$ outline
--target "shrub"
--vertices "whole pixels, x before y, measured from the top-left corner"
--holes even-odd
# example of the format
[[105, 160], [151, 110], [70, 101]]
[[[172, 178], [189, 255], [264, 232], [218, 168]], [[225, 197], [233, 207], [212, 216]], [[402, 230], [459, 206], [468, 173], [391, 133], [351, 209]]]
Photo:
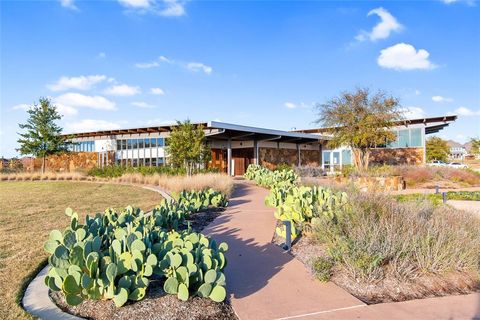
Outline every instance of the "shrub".
[[323, 282], [328, 282], [333, 274], [333, 271], [334, 263], [332, 259], [323, 257], [318, 257], [313, 260], [312, 267], [314, 272], [317, 279]]
[[326, 175], [325, 171], [320, 167], [310, 166], [297, 166], [299, 167], [295, 167], [295, 172], [301, 177], [320, 177]]
[[[130, 300], [139, 300], [144, 299], [151, 277], [159, 277], [164, 280], [164, 291], [170, 294], [176, 294], [179, 299], [186, 301], [190, 295], [208, 297], [217, 302], [222, 302], [226, 298], [224, 269], [226, 265], [225, 253], [229, 247], [224, 243], [219, 244], [205, 236], [190, 230], [178, 231], [178, 227], [183, 224], [191, 209], [198, 210], [210, 206], [219, 195], [209, 190], [200, 195], [192, 196], [186, 193], [187, 200], [180, 197], [176, 203], [164, 201], [149, 214], [144, 214], [141, 210], [129, 207], [120, 212], [108, 208], [104, 214], [97, 213], [94, 217], [87, 216], [83, 225], [78, 222], [78, 214], [67, 208], [66, 213], [72, 221], [63, 233], [54, 229], [44, 246], [45, 250], [52, 255], [48, 259], [50, 267], [44, 283], [53, 291], [63, 291], [68, 304], [77, 305], [85, 299], [112, 299], [118, 308]], [[193, 203], [197, 196], [203, 199], [202, 206], [198, 207]], [[226, 205], [226, 202], [216, 202], [217, 205]]]
[[434, 207], [429, 202], [411, 203], [398, 203], [383, 195], [354, 193], [350, 195], [352, 206], [343, 206], [343, 214], [338, 215], [338, 219], [333, 220], [326, 216], [321, 216], [315, 221], [314, 234], [317, 241], [326, 245], [329, 256], [353, 278], [360, 278], [371, 281], [384, 279], [387, 275], [400, 279], [412, 279], [424, 274], [439, 274], [458, 271], [480, 273], [480, 237], [479, 233], [480, 221], [472, 215], [457, 211], [445, 206]]

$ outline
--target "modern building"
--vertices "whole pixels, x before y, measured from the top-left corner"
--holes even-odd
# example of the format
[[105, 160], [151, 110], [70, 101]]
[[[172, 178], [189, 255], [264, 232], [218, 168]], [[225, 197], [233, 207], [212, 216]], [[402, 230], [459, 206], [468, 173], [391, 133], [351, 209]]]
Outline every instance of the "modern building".
[[448, 140], [447, 143], [450, 149], [449, 154], [449, 159], [455, 161], [464, 161], [465, 157], [469, 154], [468, 153], [466, 146], [452, 140]]
[[[212, 151], [212, 159], [208, 166], [233, 175], [242, 175], [250, 163], [258, 163], [269, 167], [273, 167], [281, 163], [287, 163], [293, 165], [304, 165], [317, 166], [321, 164], [322, 147], [330, 137], [317, 134], [285, 131], [238, 125], [213, 121], [195, 124], [204, 128], [206, 140]], [[99, 131], [69, 134], [65, 135], [75, 143], [72, 147], [72, 151], [83, 152], [94, 152], [98, 154], [97, 164], [101, 166], [112, 163], [123, 166], [160, 166], [168, 162], [168, 155], [165, 150], [167, 138], [173, 126], [155, 126], [150, 127]]]
[[[428, 135], [437, 133], [452, 123], [458, 118], [455, 114], [451, 116], [435, 117], [404, 120], [396, 122], [392, 129], [396, 134], [396, 140], [376, 147], [371, 149], [370, 162], [376, 164], [386, 164], [390, 165], [403, 164], [422, 164], [426, 162], [426, 139]], [[322, 168], [332, 170], [341, 169], [342, 166], [352, 164], [352, 158], [351, 149], [344, 147], [335, 149], [331, 149], [324, 147], [322, 157]], [[311, 129], [297, 130], [296, 132], [308, 133], [326, 135], [330, 135], [334, 128], [315, 128]]]
[[[320, 166], [325, 169], [333, 170], [351, 164], [351, 151], [347, 148], [329, 149], [327, 143], [331, 138], [331, 128], [321, 128], [287, 131], [262, 128], [211, 121], [195, 124], [204, 128], [206, 139], [212, 153], [212, 159], [207, 165], [231, 175], [242, 175], [250, 163], [256, 163], [272, 168], [282, 163], [298, 166]], [[166, 140], [172, 129], [173, 125], [110, 130], [69, 134], [65, 135], [75, 142], [71, 151], [96, 154], [97, 165], [115, 164], [122, 166], [160, 166], [168, 163], [168, 155], [166, 151]], [[425, 162], [425, 137], [429, 134], [436, 133], [457, 119], [455, 115], [442, 117], [406, 120], [397, 123], [393, 130], [398, 134], [396, 141], [372, 149], [372, 163], [398, 164], [419, 164]]]

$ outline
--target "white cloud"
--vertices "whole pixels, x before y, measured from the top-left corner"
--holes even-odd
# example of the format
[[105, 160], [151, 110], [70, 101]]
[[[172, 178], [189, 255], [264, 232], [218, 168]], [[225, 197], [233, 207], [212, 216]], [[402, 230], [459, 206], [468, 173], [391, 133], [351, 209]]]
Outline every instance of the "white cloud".
[[448, 5], [449, 5], [462, 2], [466, 3], [469, 6], [474, 6], [476, 5], [475, 0], [442, 0], [442, 2]]
[[75, 0], [60, 0], [60, 2], [61, 6], [72, 10], [78, 10], [78, 9], [75, 4]]
[[453, 111], [453, 114], [456, 114], [462, 116], [480, 116], [480, 110], [472, 110], [468, 108], [464, 107], [460, 107]]
[[404, 28], [397, 20], [394, 16], [389, 13], [386, 9], [380, 7], [370, 11], [366, 16], [377, 15], [381, 20], [370, 32], [362, 31], [354, 38], [359, 41], [363, 41], [367, 40], [374, 41], [381, 39], [385, 39], [389, 37], [392, 32], [399, 32]]
[[59, 103], [56, 103], [54, 100], [53, 104], [57, 107], [57, 112], [58, 110], [59, 114], [65, 117], [68, 117], [73, 116], [78, 114], [78, 110], [76, 108]]
[[19, 104], [14, 106], [13, 105], [12, 110], [21, 110], [26, 111], [30, 109], [32, 105], [24, 104]]
[[156, 87], [158, 88], [152, 88], [150, 89], [150, 93], [154, 95], [165, 95], [165, 93], [163, 89]]
[[147, 103], [145, 102], [132, 102], [131, 105], [136, 107], [143, 108], [155, 108], [155, 106]]
[[184, 2], [175, 0], [164, 0], [165, 7], [158, 12], [161, 16], [174, 17], [176, 17], [185, 15], [185, 13]]
[[289, 109], [304, 108], [311, 108], [314, 104], [315, 103], [307, 104], [303, 102], [302, 102], [299, 104], [298, 104], [291, 102], [286, 102], [285, 101], [284, 106]]
[[136, 63], [135, 68], [146, 69], [158, 67], [163, 63], [173, 65], [175, 65], [193, 72], [202, 72], [208, 75], [212, 73], [213, 69], [212, 67], [200, 62], [186, 62], [174, 60], [168, 58], [164, 56], [159, 56], [157, 59], [149, 62]]
[[213, 68], [209, 66], [202, 63], [196, 62], [190, 62], [186, 64], [186, 68], [191, 71], [196, 72], [202, 72], [208, 75], [212, 73], [213, 69]]
[[118, 0], [121, 5], [131, 10], [142, 14], [145, 13], [151, 13], [166, 17], [177, 17], [182, 16], [186, 14], [184, 1], [174, 0]]
[[114, 85], [104, 90], [104, 93], [109, 95], [122, 96], [132, 96], [140, 93], [140, 88], [136, 86], [131, 86], [124, 84], [120, 85]]
[[147, 0], [118, 0], [120, 4], [124, 6], [129, 8], [140, 9], [146, 9], [150, 7], [152, 2], [153, 1]]
[[[56, 107], [59, 114], [66, 117], [75, 115], [79, 112], [73, 107], [64, 105], [53, 100], [52, 104]], [[25, 104], [19, 104], [12, 107], [13, 110], [22, 110], [26, 111], [30, 109], [33, 105]]]
[[99, 52], [97, 55], [97, 59], [105, 59], [107, 55], [106, 54], [105, 52]]
[[452, 98], [448, 98], [441, 96], [433, 96], [432, 99], [432, 101], [437, 102], [452, 102], [453, 100]]
[[410, 119], [422, 118], [426, 117], [426, 111], [419, 107], [409, 106], [411, 107], [406, 107], [401, 109], [405, 118]]
[[379, 66], [390, 69], [398, 70], [413, 70], [417, 69], [424, 70], [432, 69], [437, 66], [430, 61], [429, 60], [429, 52], [423, 49], [417, 51], [414, 46], [404, 43], [399, 43], [380, 51], [380, 55], [377, 60]]
[[286, 102], [285, 101], [284, 106], [290, 109], [294, 109], [297, 108], [297, 105], [291, 102]]
[[415, 95], [417, 95], [417, 96], [421, 94], [421, 91], [417, 89], [416, 91], [415, 89]]
[[116, 106], [115, 103], [101, 96], [90, 96], [77, 93], [67, 93], [60, 96], [55, 99], [55, 103], [58, 103], [62, 105], [72, 107], [74, 108], [79, 107], [83, 107], [95, 109], [106, 110], [116, 110]]
[[119, 129], [120, 125], [118, 123], [102, 120], [88, 119], [84, 119], [76, 122], [67, 123], [66, 128], [67, 128], [67, 132], [71, 133], [80, 132], [87, 132], [105, 130], [110, 130]]
[[88, 90], [98, 83], [106, 80], [108, 78], [104, 75], [89, 75], [91, 76], [86, 76], [70, 77], [62, 76], [57, 82], [47, 85], [47, 88], [53, 91], [63, 91], [71, 89], [84, 90]]

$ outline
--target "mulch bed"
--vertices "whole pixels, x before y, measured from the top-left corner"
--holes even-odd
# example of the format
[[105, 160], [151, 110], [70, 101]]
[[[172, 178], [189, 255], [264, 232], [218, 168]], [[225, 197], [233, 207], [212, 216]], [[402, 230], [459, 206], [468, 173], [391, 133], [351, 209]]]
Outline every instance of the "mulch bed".
[[[77, 306], [73, 307], [66, 303], [64, 296], [61, 292], [50, 292], [50, 296], [54, 303], [65, 312], [88, 319], [103, 320], [111, 319], [126, 320], [170, 320], [174, 319], [183, 320], [208, 320], [212, 319], [225, 320], [234, 320], [238, 319], [228, 301], [217, 303], [207, 298], [192, 297], [188, 301], [184, 302], [180, 300], [174, 295], [166, 294], [163, 290], [163, 281], [151, 279], [145, 298], [137, 302], [128, 301], [124, 306], [118, 309], [111, 300], [98, 301], [94, 300], [86, 300]], [[211, 209], [206, 211], [191, 214], [188, 220], [192, 229], [198, 232], [202, 230], [217, 217], [223, 213], [224, 209]]]
[[[369, 282], [358, 279], [353, 279], [343, 270], [335, 268], [331, 281], [357, 298], [367, 304], [373, 304], [389, 302], [395, 302], [459, 294], [466, 294], [480, 291], [480, 283], [476, 280], [478, 276], [460, 272], [455, 272], [445, 275], [427, 275], [418, 277], [413, 280], [400, 281], [391, 277], [374, 282]], [[312, 276], [316, 277], [312, 268], [312, 261], [319, 256], [328, 257], [324, 247], [315, 243], [311, 238], [302, 236], [296, 239], [292, 247], [290, 254], [303, 263]], [[281, 246], [284, 244], [284, 239], [275, 235], [271, 241], [275, 244]]]

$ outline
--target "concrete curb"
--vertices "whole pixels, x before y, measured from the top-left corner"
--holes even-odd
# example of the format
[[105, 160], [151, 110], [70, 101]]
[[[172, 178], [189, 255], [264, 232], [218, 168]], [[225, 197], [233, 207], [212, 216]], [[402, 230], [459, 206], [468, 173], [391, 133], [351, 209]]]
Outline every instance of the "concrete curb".
[[[82, 318], [72, 315], [63, 311], [50, 299], [48, 287], [45, 285], [44, 281], [45, 277], [48, 273], [49, 266], [47, 265], [39, 272], [33, 280], [29, 283], [22, 299], [23, 308], [29, 313], [41, 319], [56, 320], [82, 320]], [[131, 184], [131, 185], [144, 188], [145, 189], [157, 192], [163, 196], [166, 200], [171, 200], [172, 198], [168, 193], [158, 187], [138, 185]]]
[[60, 320], [64, 319], [71, 320], [79, 320], [83, 319], [64, 312], [59, 308], [55, 304], [49, 297], [49, 288], [44, 284], [44, 279], [48, 272], [48, 265], [46, 265], [29, 284], [22, 299], [22, 305], [27, 312], [41, 319], [56, 320]]

